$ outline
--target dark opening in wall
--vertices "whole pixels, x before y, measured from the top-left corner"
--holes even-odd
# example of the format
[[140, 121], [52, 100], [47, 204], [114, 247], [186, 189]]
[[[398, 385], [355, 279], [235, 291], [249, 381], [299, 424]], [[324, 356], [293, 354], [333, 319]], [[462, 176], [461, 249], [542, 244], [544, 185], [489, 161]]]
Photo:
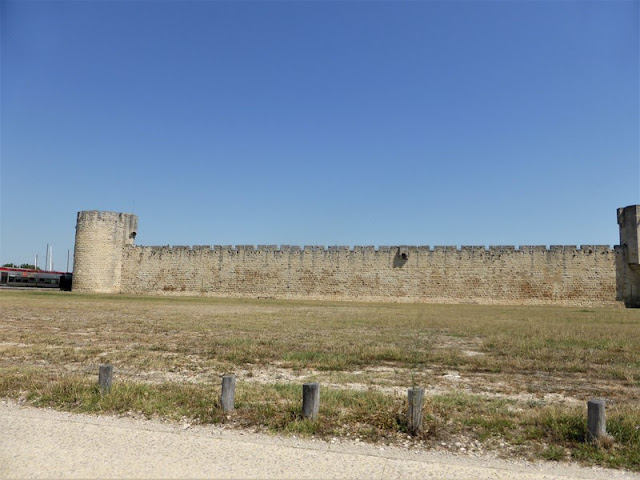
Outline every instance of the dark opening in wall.
[[401, 268], [405, 265], [408, 260], [409, 256], [408, 247], [398, 247], [395, 255], [393, 261], [393, 268]]

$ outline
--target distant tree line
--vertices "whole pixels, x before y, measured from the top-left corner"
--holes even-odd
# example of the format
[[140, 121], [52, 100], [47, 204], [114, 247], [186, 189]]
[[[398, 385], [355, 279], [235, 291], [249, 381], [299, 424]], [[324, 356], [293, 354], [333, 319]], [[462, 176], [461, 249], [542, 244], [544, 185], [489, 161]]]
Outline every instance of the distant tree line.
[[24, 263], [20, 265], [19, 265], [12, 263], [6, 263], [1, 266], [8, 268], [17, 268], [30, 269], [41, 270], [40, 266], [36, 268], [35, 265], [31, 264]]

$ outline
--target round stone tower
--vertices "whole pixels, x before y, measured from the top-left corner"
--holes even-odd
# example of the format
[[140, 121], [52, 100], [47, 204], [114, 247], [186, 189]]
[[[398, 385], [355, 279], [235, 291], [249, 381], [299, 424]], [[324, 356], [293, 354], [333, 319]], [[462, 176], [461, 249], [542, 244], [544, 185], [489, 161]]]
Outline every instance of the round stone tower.
[[116, 293], [120, 291], [121, 274], [123, 250], [127, 245], [133, 245], [137, 231], [138, 219], [136, 215], [122, 213], [98, 211], [79, 211], [77, 217], [74, 256], [73, 280], [72, 289], [76, 291], [111, 293]]

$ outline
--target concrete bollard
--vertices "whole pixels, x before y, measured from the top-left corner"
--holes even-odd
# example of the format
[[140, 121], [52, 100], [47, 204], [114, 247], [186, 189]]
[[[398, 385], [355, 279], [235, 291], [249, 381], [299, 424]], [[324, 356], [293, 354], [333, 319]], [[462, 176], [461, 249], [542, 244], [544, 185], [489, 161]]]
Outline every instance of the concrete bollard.
[[99, 378], [98, 380], [100, 392], [103, 394], [109, 393], [111, 388], [112, 383], [113, 365], [99, 365]]
[[408, 389], [408, 430], [411, 435], [415, 435], [422, 431], [423, 425], [423, 410], [424, 388], [416, 387]]
[[236, 375], [224, 375], [222, 379], [222, 390], [220, 400], [221, 406], [224, 412], [230, 412], [234, 410], [235, 395], [236, 379]]
[[317, 417], [319, 409], [319, 397], [320, 391], [318, 383], [307, 383], [303, 385], [303, 417], [315, 420]]
[[588, 402], [588, 420], [587, 418], [588, 436], [590, 441], [594, 442], [608, 437], [606, 430], [605, 403], [605, 399], [590, 399]]

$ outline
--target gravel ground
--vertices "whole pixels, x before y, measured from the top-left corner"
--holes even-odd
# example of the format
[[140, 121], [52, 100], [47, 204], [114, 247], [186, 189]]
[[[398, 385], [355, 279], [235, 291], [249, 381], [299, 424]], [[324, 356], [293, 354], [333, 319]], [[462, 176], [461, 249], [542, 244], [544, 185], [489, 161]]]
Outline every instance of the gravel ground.
[[514, 460], [508, 461], [487, 457], [475, 458], [435, 452], [413, 451], [340, 441], [329, 442], [277, 437], [227, 429], [217, 426], [192, 426], [105, 416], [80, 415], [21, 406], [9, 401], [0, 403], [0, 478], [386, 478], [509, 479], [640, 479], [640, 475], [630, 472], [552, 463], [532, 463]]

